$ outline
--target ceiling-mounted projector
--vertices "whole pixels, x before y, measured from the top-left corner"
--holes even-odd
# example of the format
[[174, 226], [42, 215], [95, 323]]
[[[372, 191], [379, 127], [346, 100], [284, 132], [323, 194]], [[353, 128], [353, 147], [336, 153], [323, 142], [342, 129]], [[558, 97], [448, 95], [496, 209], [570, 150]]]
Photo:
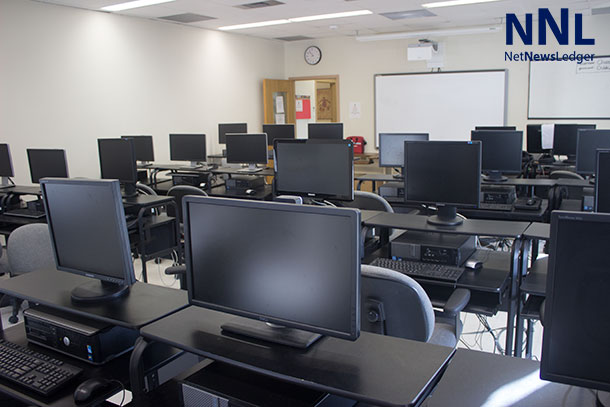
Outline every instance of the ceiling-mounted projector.
[[432, 59], [438, 51], [438, 43], [434, 41], [426, 40], [419, 40], [418, 44], [412, 44], [408, 45], [407, 56], [409, 61], [428, 61]]

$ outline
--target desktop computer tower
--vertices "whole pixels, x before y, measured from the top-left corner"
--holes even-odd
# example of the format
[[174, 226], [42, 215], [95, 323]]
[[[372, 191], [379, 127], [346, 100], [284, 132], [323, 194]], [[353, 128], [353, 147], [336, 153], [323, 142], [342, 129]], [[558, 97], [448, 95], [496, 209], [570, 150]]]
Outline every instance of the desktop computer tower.
[[427, 232], [407, 231], [391, 241], [390, 244], [391, 256], [398, 259], [419, 261], [454, 266], [461, 266], [472, 254], [476, 250], [475, 241], [475, 236], [442, 234], [433, 232]]
[[171, 173], [172, 178], [172, 182], [174, 186], [179, 185], [187, 185], [194, 186], [200, 188], [207, 189], [209, 186], [209, 180], [210, 174], [206, 173]]
[[483, 185], [481, 187], [482, 197], [481, 202], [485, 203], [494, 204], [512, 204], [516, 199], [516, 187], [514, 186]]
[[233, 175], [225, 181], [227, 191], [233, 191], [245, 193], [246, 190], [251, 189], [255, 190], [264, 188], [265, 182], [263, 176], [241, 175]]
[[404, 197], [404, 182], [387, 182], [379, 187], [379, 195], [383, 197]]
[[320, 391], [314, 390], [259, 374], [252, 371], [217, 362], [211, 362], [181, 382], [181, 393], [182, 405], [186, 407], [296, 407], [351, 407], [355, 405], [354, 401], [331, 395]]

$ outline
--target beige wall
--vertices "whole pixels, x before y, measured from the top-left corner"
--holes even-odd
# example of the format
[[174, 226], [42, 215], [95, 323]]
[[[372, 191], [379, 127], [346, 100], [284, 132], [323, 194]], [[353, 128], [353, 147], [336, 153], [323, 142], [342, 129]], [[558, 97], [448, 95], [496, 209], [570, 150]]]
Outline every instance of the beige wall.
[[[364, 136], [367, 141], [366, 151], [374, 151], [374, 99], [373, 76], [380, 73], [417, 72], [429, 71], [425, 62], [407, 62], [407, 45], [417, 40], [402, 40], [367, 42], [359, 42], [352, 38], [334, 38], [322, 40], [290, 43], [285, 46], [286, 75], [289, 77], [339, 74], [340, 78], [341, 117], [344, 124], [345, 136]], [[529, 64], [525, 62], [504, 62], [504, 52], [511, 50], [516, 52], [526, 50], [572, 52], [576, 48], [580, 52], [593, 52], [600, 55], [610, 55], [610, 15], [584, 17], [584, 38], [596, 37], [596, 46], [580, 46], [512, 47], [505, 46], [505, 31], [490, 34], [459, 36], [435, 39], [445, 43], [444, 71], [492, 69], [508, 69], [508, 93], [507, 124], [516, 126], [520, 129], [524, 128], [527, 121], [528, 77]], [[320, 46], [323, 55], [320, 64], [313, 66], [307, 65], [303, 59], [303, 50], [310, 45]], [[360, 102], [362, 111], [361, 119], [350, 119], [348, 110], [349, 102]], [[610, 128], [610, 120], [597, 121], [577, 120], [582, 123], [596, 122], [599, 128]], [[555, 41], [551, 35], [549, 44]], [[573, 42], [573, 35], [569, 41]], [[529, 121], [533, 123], [542, 121]]]
[[207, 134], [208, 153], [221, 152], [217, 142], [217, 122], [247, 122], [250, 131], [260, 131], [263, 117], [262, 98], [262, 78], [284, 78], [283, 43], [166, 23], [45, 4], [26, 0], [0, 0], [0, 142], [10, 143], [15, 173], [15, 182], [19, 184], [30, 183], [30, 178], [25, 149], [30, 147], [65, 148], [71, 176], [100, 177], [96, 139], [124, 134], [153, 134], [156, 162], [169, 162], [168, 132], [203, 132]]

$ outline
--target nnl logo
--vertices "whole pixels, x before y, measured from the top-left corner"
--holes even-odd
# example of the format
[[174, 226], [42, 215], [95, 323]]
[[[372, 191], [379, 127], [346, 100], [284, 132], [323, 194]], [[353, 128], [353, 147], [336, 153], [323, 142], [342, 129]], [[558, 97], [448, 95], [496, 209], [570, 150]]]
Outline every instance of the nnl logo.
[[[547, 33], [546, 26], [548, 26], [560, 45], [569, 45], [569, 13], [567, 8], [561, 8], [560, 28], [548, 8], [540, 8], [538, 11], [539, 18], [538, 23], [538, 45], [546, 45]], [[533, 41], [533, 17], [531, 13], [526, 13], [525, 30], [517, 18], [515, 14], [506, 13], [506, 45], [513, 45], [513, 32], [515, 30], [525, 45], [532, 45]], [[575, 45], [595, 45], [595, 39], [589, 38], [583, 38], [582, 28], [583, 30], [582, 13], [575, 13]]]

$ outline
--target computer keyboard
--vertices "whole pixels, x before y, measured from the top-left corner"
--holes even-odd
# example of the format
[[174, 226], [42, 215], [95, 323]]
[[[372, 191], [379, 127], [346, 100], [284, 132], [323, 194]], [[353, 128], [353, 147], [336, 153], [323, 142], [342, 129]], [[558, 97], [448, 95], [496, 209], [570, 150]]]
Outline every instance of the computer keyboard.
[[37, 219], [45, 217], [45, 213], [44, 211], [34, 210], [27, 208], [16, 208], [18, 209], [13, 209], [4, 213], [5, 215], [12, 216], [20, 217]]
[[82, 372], [82, 369], [19, 345], [0, 339], [0, 378], [10, 380], [38, 393], [47, 396], [51, 394], [60, 388], [70, 380]]
[[417, 261], [401, 260], [396, 260], [385, 258], [377, 258], [369, 265], [391, 269], [414, 278], [421, 278], [454, 282], [455, 284], [464, 271], [464, 268], [439, 264], [429, 263]]
[[483, 202], [479, 204], [479, 209], [487, 210], [506, 211], [512, 211], [513, 209], [513, 205], [511, 204], [488, 203], [483, 203]]

